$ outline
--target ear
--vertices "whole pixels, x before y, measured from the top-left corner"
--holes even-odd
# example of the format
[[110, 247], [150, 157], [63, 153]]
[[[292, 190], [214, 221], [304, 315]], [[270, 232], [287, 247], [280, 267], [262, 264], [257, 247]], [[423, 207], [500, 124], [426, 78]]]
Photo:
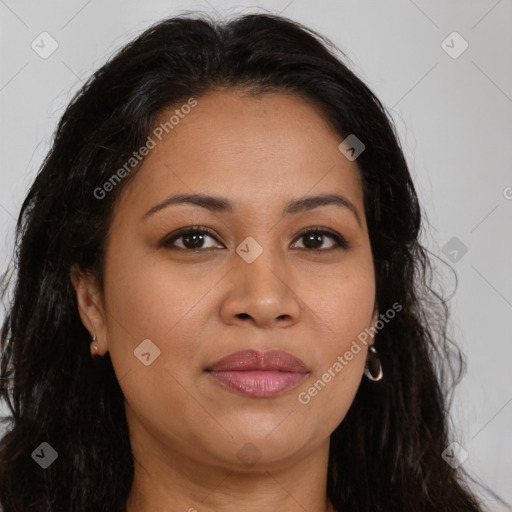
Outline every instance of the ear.
[[79, 314], [83, 324], [87, 329], [92, 337], [96, 336], [96, 343], [100, 349], [96, 352], [93, 352], [91, 347], [91, 354], [105, 355], [107, 348], [107, 335], [106, 317], [101, 293], [95, 277], [88, 273], [84, 273], [76, 264], [71, 268], [70, 277], [77, 299]]

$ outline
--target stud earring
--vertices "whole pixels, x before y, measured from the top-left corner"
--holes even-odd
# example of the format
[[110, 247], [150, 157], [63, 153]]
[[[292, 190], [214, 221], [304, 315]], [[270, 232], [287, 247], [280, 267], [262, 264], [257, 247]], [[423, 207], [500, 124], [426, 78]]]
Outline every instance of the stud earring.
[[[99, 345], [96, 343], [94, 343], [93, 348], [93, 349], [96, 354], [97, 355], [99, 351]], [[96, 337], [95, 335], [92, 339], [92, 342], [95, 342], [96, 341]]]

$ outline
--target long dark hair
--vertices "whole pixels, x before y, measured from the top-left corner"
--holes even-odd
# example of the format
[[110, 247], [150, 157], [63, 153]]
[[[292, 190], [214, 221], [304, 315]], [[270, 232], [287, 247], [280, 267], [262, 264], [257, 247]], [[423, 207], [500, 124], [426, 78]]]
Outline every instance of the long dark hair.
[[[74, 264], [96, 276], [103, 292], [105, 242], [117, 197], [137, 171], [134, 167], [109, 194], [99, 200], [96, 192], [146, 141], [157, 115], [166, 107], [180, 104], [219, 88], [235, 88], [259, 95], [273, 90], [298, 95], [313, 101], [340, 136], [340, 142], [353, 133], [366, 145], [357, 162], [364, 190], [364, 204], [375, 267], [378, 308], [383, 313], [397, 301], [403, 308], [376, 336], [375, 346], [383, 364], [384, 378], [376, 383], [363, 379], [348, 414], [331, 436], [327, 495], [339, 510], [373, 511], [481, 511], [480, 505], [465, 483], [468, 475], [446, 463], [440, 455], [449, 444], [448, 395], [464, 371], [464, 358], [447, 334], [448, 301], [430, 287], [433, 273], [429, 253], [420, 243], [423, 215], [391, 117], [370, 89], [342, 62], [341, 51], [321, 35], [286, 18], [268, 14], [251, 14], [221, 24], [200, 13], [185, 13], [154, 24], [95, 72], [70, 102], [57, 127], [50, 150], [23, 203], [16, 227], [15, 265], [2, 276], [3, 299], [14, 275], [13, 293], [1, 331], [0, 397], [7, 402], [11, 414], [3, 420], [9, 428], [0, 443], [0, 502], [6, 512], [24, 511], [57, 512], [124, 511], [133, 478], [133, 463], [122, 394], [108, 354], [93, 361], [89, 353], [90, 335], [81, 322], [69, 272]], [[45, 441], [58, 453], [58, 460], [44, 470], [33, 461], [33, 452]]]

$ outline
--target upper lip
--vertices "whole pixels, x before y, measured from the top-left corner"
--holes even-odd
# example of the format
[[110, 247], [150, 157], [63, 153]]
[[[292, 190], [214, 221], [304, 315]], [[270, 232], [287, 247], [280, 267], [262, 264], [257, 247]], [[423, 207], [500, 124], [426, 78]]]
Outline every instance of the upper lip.
[[206, 369], [208, 371], [249, 371], [253, 370], [268, 371], [277, 370], [282, 371], [302, 373], [308, 373], [309, 369], [302, 360], [288, 353], [281, 350], [268, 350], [264, 352], [252, 349], [236, 352], [231, 354], [218, 360]]

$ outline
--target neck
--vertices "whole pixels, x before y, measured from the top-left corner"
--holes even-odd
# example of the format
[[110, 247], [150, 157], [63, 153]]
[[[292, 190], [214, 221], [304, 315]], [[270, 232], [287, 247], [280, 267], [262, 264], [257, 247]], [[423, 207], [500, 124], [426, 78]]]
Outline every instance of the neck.
[[132, 438], [132, 449], [135, 461], [133, 483], [126, 506], [126, 512], [153, 512], [157, 510], [199, 512], [232, 512], [242, 510], [246, 512], [259, 512], [263, 510], [273, 510], [281, 512], [295, 512], [300, 509], [314, 512], [336, 512], [326, 495], [327, 468], [329, 445], [328, 441], [310, 453], [285, 462], [281, 460], [273, 463], [256, 463], [253, 467], [241, 465], [239, 461], [217, 461], [206, 454], [202, 460], [194, 460], [184, 452], [174, 451], [159, 443], [150, 435], [143, 436], [141, 431], [137, 433], [137, 442]]

